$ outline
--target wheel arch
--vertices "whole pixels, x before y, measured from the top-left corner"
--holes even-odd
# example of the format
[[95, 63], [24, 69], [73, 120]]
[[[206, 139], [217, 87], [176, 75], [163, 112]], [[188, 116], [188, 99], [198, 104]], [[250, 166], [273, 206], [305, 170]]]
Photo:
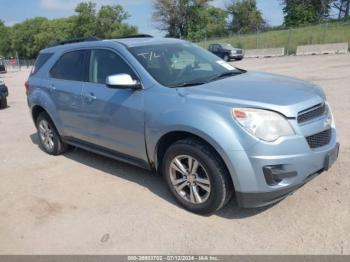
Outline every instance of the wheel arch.
[[47, 113], [50, 116], [48, 112], [43, 107], [39, 105], [35, 105], [35, 107], [34, 105], [31, 111], [32, 117], [33, 120], [35, 125], [36, 125], [37, 119], [39, 115], [43, 112]]
[[59, 134], [60, 134], [61, 136], [62, 132], [59, 128], [59, 127], [53, 117], [50, 113], [51, 112], [44, 107], [40, 105], [34, 105], [31, 109], [31, 113], [34, 124], [36, 127], [37, 121], [37, 119], [40, 114], [44, 112], [45, 113], [46, 113], [52, 122], [54, 126], [54, 127], [58, 133]]
[[227, 171], [230, 175], [230, 179], [233, 185], [235, 185], [234, 177], [231, 173], [233, 169], [228, 166], [227, 157], [224, 152], [224, 151], [217, 142], [204, 134], [198, 134], [198, 132], [194, 132], [187, 130], [178, 130], [176, 131], [170, 131], [162, 135], [158, 140], [155, 147], [154, 152], [154, 160], [153, 165], [157, 172], [161, 171], [161, 166], [165, 152], [166, 152], [167, 148], [176, 142], [183, 139], [188, 138], [193, 138], [198, 140], [210, 147], [213, 151], [220, 159], [223, 163]]

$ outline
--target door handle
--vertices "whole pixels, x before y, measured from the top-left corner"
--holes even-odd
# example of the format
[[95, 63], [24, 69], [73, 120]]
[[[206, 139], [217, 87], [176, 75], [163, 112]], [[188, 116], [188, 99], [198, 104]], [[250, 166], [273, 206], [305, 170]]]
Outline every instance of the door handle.
[[55, 88], [54, 84], [51, 84], [49, 88], [49, 91], [52, 92], [56, 91], [56, 86]]
[[95, 95], [93, 94], [95, 93], [88, 93], [84, 94], [85, 99], [89, 102], [91, 103], [92, 102], [97, 99]]

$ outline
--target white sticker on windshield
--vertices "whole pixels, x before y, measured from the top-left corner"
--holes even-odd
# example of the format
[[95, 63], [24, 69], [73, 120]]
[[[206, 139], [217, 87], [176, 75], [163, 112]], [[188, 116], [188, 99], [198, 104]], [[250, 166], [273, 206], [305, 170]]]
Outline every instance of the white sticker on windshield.
[[215, 62], [228, 70], [235, 70], [235, 68], [228, 63], [222, 60], [219, 60]]

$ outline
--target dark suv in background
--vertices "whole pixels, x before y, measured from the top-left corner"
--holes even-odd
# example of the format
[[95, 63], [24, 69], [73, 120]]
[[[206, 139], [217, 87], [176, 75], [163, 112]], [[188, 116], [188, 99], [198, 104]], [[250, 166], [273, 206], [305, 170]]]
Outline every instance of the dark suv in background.
[[238, 48], [234, 48], [231, 44], [210, 44], [208, 50], [219, 57], [226, 61], [234, 60], [238, 61], [243, 59], [244, 58], [244, 54], [243, 50]]
[[3, 80], [1, 78], [0, 80], [0, 109], [5, 108], [7, 107], [7, 103], [8, 89]]
[[6, 73], [7, 72], [5, 64], [5, 62], [1, 57], [0, 60], [0, 73]]

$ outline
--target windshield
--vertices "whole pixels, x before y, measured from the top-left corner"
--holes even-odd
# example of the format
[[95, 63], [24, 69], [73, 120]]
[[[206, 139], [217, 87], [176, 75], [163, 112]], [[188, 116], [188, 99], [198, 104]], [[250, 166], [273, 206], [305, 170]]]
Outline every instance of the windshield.
[[226, 49], [231, 50], [235, 49], [234, 48], [231, 44], [222, 44], [221, 46]]
[[188, 86], [202, 84], [207, 82], [217, 80], [218, 77], [223, 76], [230, 76], [230, 72], [234, 75], [242, 72], [209, 52], [208, 51], [190, 43], [173, 43], [171, 44], [166, 44], [132, 47], [130, 51], [151, 75], [161, 84], [168, 87]]

